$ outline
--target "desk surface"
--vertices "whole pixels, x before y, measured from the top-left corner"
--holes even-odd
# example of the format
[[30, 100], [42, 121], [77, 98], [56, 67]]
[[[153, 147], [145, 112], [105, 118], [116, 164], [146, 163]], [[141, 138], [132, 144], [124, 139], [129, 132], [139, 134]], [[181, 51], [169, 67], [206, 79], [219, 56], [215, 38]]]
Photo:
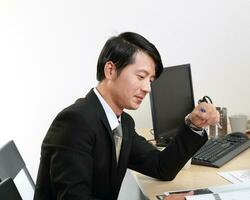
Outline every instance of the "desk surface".
[[[202, 188], [212, 186], [230, 184], [227, 180], [218, 175], [217, 172], [220, 172], [236, 170], [249, 169], [250, 167], [250, 149], [248, 149], [224, 165], [220, 168], [215, 168], [203, 166], [195, 165], [191, 165], [190, 169], [185, 169], [181, 170], [173, 181], [160, 181], [156, 179], [146, 176], [136, 172], [133, 172], [136, 180], [140, 188], [146, 197], [147, 196], [151, 200], [155, 200], [157, 194], [161, 194], [166, 191], [177, 190], [183, 190], [193, 188]], [[138, 133], [145, 136], [146, 138], [150, 139], [153, 137], [148, 134], [148, 129], [139, 129]]]

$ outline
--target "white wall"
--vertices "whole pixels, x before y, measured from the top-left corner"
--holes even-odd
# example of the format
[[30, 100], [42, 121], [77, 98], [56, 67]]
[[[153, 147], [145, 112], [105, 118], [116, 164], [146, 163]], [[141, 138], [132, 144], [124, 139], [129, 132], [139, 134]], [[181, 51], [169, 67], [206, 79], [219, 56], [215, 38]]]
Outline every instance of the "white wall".
[[[97, 57], [104, 43], [110, 36], [125, 31], [134, 31], [143, 35], [156, 45], [161, 53], [164, 65], [168, 66], [186, 63], [191, 63], [195, 96], [196, 100], [206, 94], [211, 96], [215, 103], [219, 106], [227, 106], [229, 114], [240, 113], [250, 114], [250, 94], [249, 90], [250, 82], [250, 25], [250, 1], [246, 0], [213, 0], [207, 1], [191, 0], [187, 1], [147, 0], [131, 0], [121, 1], [113, 0], [99, 1], [95, 0], [87, 1], [77, 0], [73, 1], [59, 0], [0, 0], [0, 104], [1, 108], [0, 117], [0, 147], [9, 140], [14, 139], [34, 179], [36, 178], [39, 161], [40, 147], [43, 138], [50, 124], [57, 113], [63, 108], [74, 102], [76, 98], [84, 96], [90, 88], [97, 84], [95, 77]], [[148, 97], [139, 110], [131, 112], [137, 122], [137, 127], [151, 127], [151, 115]]]

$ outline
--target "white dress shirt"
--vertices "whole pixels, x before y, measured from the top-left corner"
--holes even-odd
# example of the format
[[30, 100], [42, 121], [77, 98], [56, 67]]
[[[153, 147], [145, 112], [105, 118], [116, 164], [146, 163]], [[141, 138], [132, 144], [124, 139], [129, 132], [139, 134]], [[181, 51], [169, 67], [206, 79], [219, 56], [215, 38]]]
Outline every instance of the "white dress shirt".
[[119, 123], [120, 120], [121, 122], [121, 117], [117, 118], [116, 114], [114, 112], [108, 104], [104, 99], [96, 88], [94, 88], [94, 91], [98, 98], [101, 103], [102, 106], [104, 110], [108, 120], [110, 126], [112, 131], [117, 127], [118, 127]]

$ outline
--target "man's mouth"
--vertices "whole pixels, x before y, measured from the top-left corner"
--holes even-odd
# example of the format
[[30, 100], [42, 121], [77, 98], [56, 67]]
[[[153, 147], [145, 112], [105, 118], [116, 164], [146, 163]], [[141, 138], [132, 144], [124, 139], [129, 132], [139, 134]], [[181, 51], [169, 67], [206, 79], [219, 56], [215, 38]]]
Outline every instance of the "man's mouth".
[[136, 97], [139, 101], [143, 101], [144, 97], [145, 96], [138, 96], [140, 95], [136, 96]]

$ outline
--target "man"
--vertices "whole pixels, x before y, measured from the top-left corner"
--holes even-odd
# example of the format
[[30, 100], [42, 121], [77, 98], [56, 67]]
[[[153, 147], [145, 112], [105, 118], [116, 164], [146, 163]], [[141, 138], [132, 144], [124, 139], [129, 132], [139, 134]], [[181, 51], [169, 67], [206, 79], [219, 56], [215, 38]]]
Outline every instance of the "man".
[[[34, 200], [50, 200], [61, 199], [65, 200], [86, 199], [97, 199], [110, 200], [117, 199], [121, 184], [127, 168], [129, 168], [161, 180], [172, 180], [190, 158], [207, 140], [207, 135], [203, 127], [217, 123], [219, 119], [218, 111], [211, 105], [204, 103], [198, 105], [187, 118], [188, 126], [184, 122], [174, 142], [163, 151], [158, 150], [135, 132], [135, 126], [132, 117], [122, 110], [127, 109], [137, 109], [146, 95], [150, 92], [150, 83], [156, 79], [161, 73], [163, 68], [160, 55], [154, 45], [137, 33], [127, 32], [111, 38], [107, 41], [99, 57], [97, 68], [97, 77], [99, 84], [87, 94], [85, 98], [79, 99], [72, 105], [60, 112], [53, 122], [42, 144], [41, 158], [35, 192]], [[202, 107], [207, 112], [199, 112]]]

